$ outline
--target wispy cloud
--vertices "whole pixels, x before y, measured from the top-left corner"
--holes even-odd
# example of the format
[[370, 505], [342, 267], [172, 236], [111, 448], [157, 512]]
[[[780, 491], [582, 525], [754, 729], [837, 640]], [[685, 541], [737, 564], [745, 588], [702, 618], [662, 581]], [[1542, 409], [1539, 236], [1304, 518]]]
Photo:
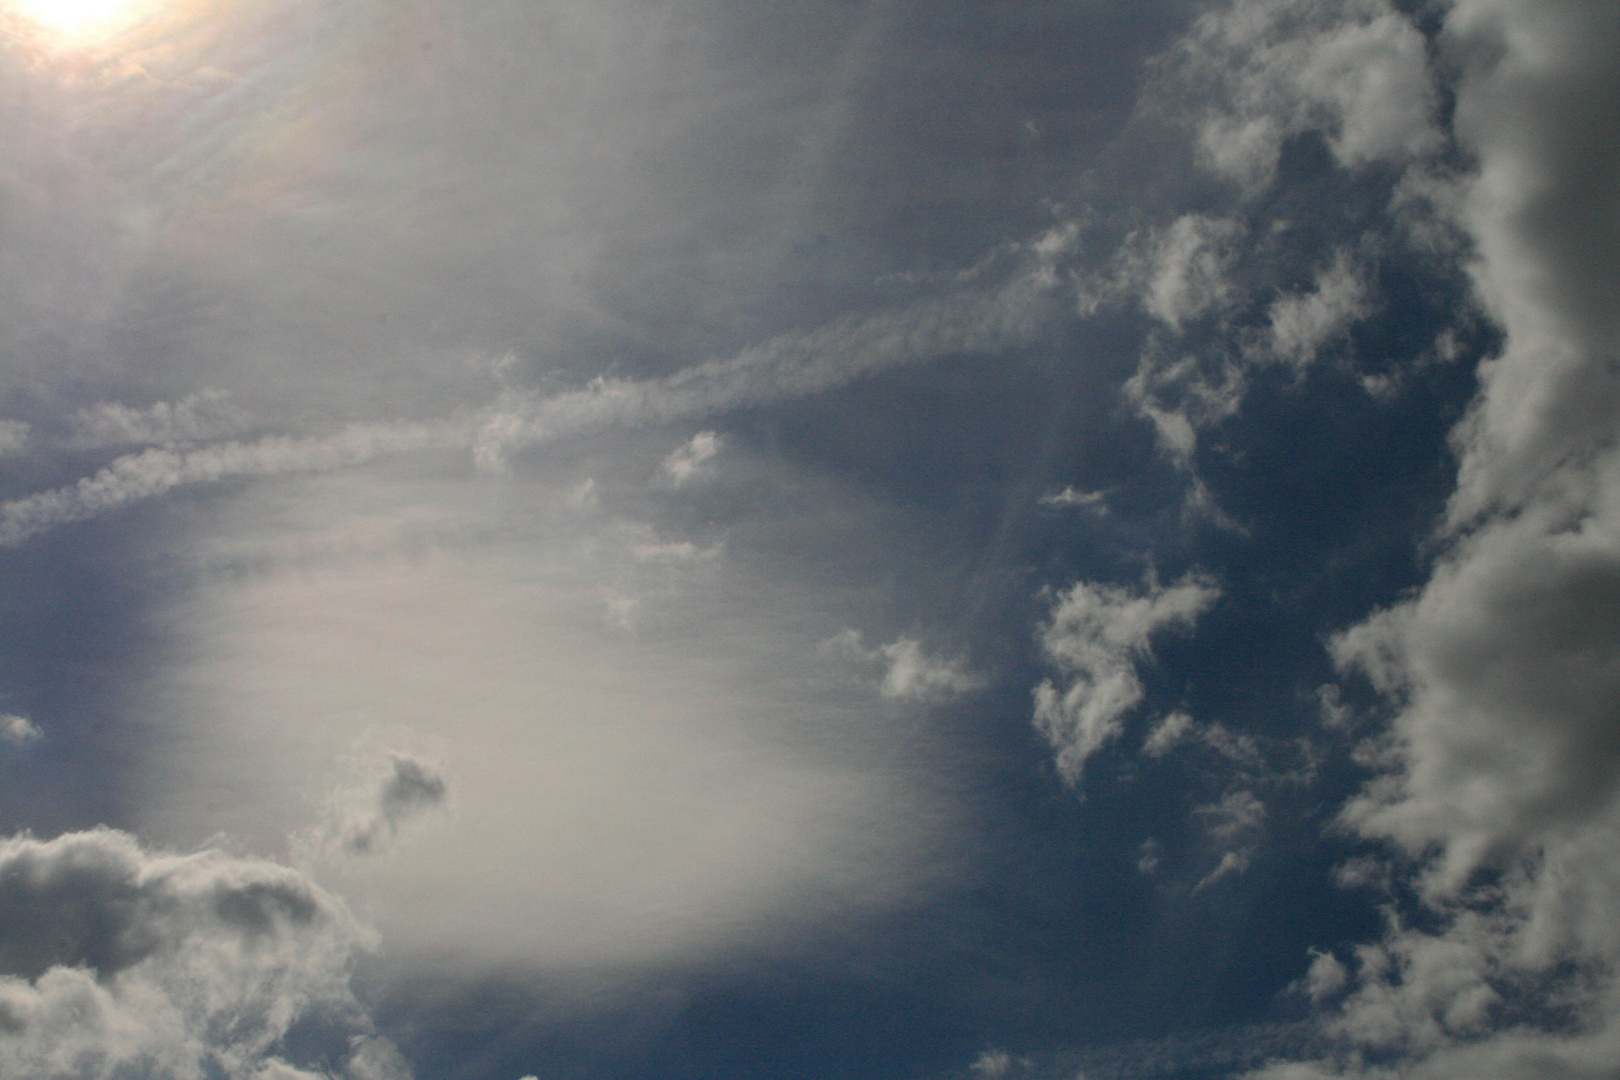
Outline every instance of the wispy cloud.
[[339, 795], [323, 823], [312, 834], [311, 841], [315, 852], [329, 851], [346, 856], [361, 857], [377, 855], [391, 849], [409, 822], [446, 805], [450, 787], [437, 766], [404, 753], [390, 753], [379, 767], [368, 770], [375, 775]]
[[882, 697], [889, 700], [920, 703], [941, 703], [982, 689], [988, 684], [984, 676], [972, 670], [964, 660], [940, 657], [929, 654], [918, 640], [902, 635], [894, 641], [873, 649], [865, 648], [859, 631], [847, 628], [823, 645], [836, 652], [884, 669], [878, 688]]
[[708, 470], [709, 463], [719, 454], [724, 445], [724, 440], [713, 431], [702, 431], [693, 436], [687, 443], [673, 451], [661, 464], [661, 472], [677, 487], [683, 486], [703, 476]]
[[235, 405], [227, 391], [210, 389], [187, 395], [174, 402], [159, 402], [144, 408], [135, 408], [119, 403], [101, 403], [79, 410], [69, 417], [70, 445], [79, 450], [145, 444], [167, 445], [208, 441], [242, 431], [250, 422], [246, 413]]
[[29, 444], [32, 427], [27, 422], [12, 420], [0, 420], [0, 457], [14, 456], [24, 453]]
[[1069, 784], [1079, 784], [1087, 759], [1122, 733], [1122, 718], [1141, 701], [1145, 692], [1135, 667], [1150, 655], [1150, 639], [1173, 626], [1189, 627], [1219, 597], [1219, 590], [1205, 579], [1189, 577], [1166, 589], [1155, 582], [1140, 590], [1083, 582], [1077, 583], [1060, 595], [1041, 637], [1046, 657], [1062, 672], [1063, 686], [1046, 679], [1035, 688], [1035, 724], [1056, 751], [1058, 770]]
[[784, 335], [746, 349], [730, 358], [702, 363], [663, 379], [646, 381], [598, 378], [584, 389], [540, 399], [511, 401], [486, 421], [479, 434], [474, 452], [481, 466], [500, 467], [509, 453], [601, 426], [706, 417], [723, 410], [790, 400], [838, 388], [887, 370], [955, 355], [991, 353], [1031, 340], [1044, 326], [1056, 281], [1052, 266], [1063, 252], [1039, 241], [1031, 244], [1023, 266], [1000, 288], [962, 292], [875, 315], [842, 318], [809, 333]]
[[118, 458], [96, 474], [69, 485], [0, 504], [0, 547], [16, 546], [61, 525], [84, 520], [189, 485], [212, 483], [234, 477], [325, 472], [364, 464], [388, 455], [435, 449], [464, 449], [471, 441], [468, 427], [451, 423], [352, 424], [333, 436], [306, 438], [272, 436], [250, 443], [230, 442], [191, 449], [156, 447]]
[[18, 747], [27, 746], [40, 740], [43, 736], [41, 729], [26, 717], [13, 714], [0, 714], [0, 743], [6, 743]]

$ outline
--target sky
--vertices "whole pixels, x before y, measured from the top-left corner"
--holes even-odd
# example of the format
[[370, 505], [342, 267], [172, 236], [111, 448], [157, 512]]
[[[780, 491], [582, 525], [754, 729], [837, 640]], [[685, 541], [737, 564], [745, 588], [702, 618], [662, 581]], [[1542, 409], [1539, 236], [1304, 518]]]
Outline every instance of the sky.
[[1555, 0], [0, 0], [0, 1080], [1616, 1080], [1620, 1027], [1620, 6]]

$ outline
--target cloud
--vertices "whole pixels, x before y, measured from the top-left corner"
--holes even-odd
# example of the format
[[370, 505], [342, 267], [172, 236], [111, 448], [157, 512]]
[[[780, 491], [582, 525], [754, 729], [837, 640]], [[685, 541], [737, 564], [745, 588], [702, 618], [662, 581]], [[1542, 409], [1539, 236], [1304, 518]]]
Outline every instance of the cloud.
[[168, 445], [207, 441], [242, 431], [249, 423], [247, 415], [232, 403], [230, 394], [224, 390], [209, 389], [184, 396], [172, 403], [162, 401], [141, 410], [118, 403], [102, 403], [79, 410], [69, 417], [70, 445], [77, 449], [94, 449], [127, 445], [151, 444]]
[[707, 465], [717, 456], [724, 445], [724, 439], [712, 431], [702, 431], [693, 436], [687, 443], [673, 451], [661, 464], [661, 471], [677, 488], [703, 476], [708, 472]]
[[[1190, 468], [1199, 431], [1235, 414], [1242, 405], [1248, 379], [1241, 364], [1228, 360], [1211, 366], [1188, 354], [1170, 360], [1159, 349], [1150, 347], [1140, 358], [1137, 371], [1122, 387], [1124, 396], [1154, 426], [1161, 451], [1183, 468]], [[1193, 498], [1198, 498], [1203, 487], [1194, 485]]]
[[1249, 790], [1229, 791], [1219, 802], [1195, 807], [1194, 813], [1205, 820], [1207, 833], [1224, 848], [1218, 865], [1194, 886], [1193, 892], [1199, 892], [1224, 878], [1245, 872], [1252, 863], [1266, 814], [1265, 804]]
[[[931, 300], [875, 316], [842, 318], [807, 334], [783, 335], [727, 359], [704, 362], [657, 381], [596, 378], [584, 389], [536, 399], [513, 394], [483, 417], [475, 433], [461, 421], [352, 423], [331, 437], [270, 436], [252, 443], [228, 442], [192, 449], [164, 446], [121, 457], [78, 483], [0, 503], [0, 547], [16, 546], [55, 527], [89, 518], [188, 485], [217, 482], [225, 478], [329, 471], [365, 464], [383, 457], [432, 450], [472, 449], [480, 467], [499, 470], [509, 453], [547, 441], [605, 427], [706, 416], [725, 409], [788, 400], [830, 390], [888, 369], [954, 355], [994, 352], [1034, 338], [1056, 281], [1054, 265], [1067, 248], [1045, 236], [1021, 248], [1020, 264], [1000, 287]], [[160, 406], [141, 412], [110, 404], [81, 414], [75, 421], [89, 434], [123, 437], [175, 433], [189, 423], [202, 428], [205, 414], [222, 406], [201, 393], [174, 406]], [[718, 436], [701, 432], [688, 451], [718, 450]], [[690, 461], [691, 472], [669, 473], [678, 483], [702, 465], [707, 456]]]
[[1234, 293], [1229, 274], [1235, 256], [1234, 245], [1243, 236], [1243, 224], [1233, 219], [1186, 213], [1164, 228], [1152, 228], [1128, 237], [1115, 261], [1117, 286], [1136, 299], [1147, 312], [1178, 333], [1186, 323], [1224, 306]]
[[15, 456], [24, 452], [29, 442], [32, 428], [27, 422], [12, 420], [0, 420], [0, 457]]
[[0, 503], [0, 547], [14, 547], [61, 525], [82, 521], [183, 486], [214, 482], [233, 477], [326, 472], [367, 463], [385, 456], [426, 450], [466, 448], [469, 433], [451, 423], [350, 424], [335, 435], [315, 438], [268, 437], [251, 443], [230, 442], [194, 449], [154, 448], [118, 458], [94, 475], [74, 484]]
[[[338, 900], [286, 866], [205, 851], [183, 856], [147, 851], [129, 834], [101, 829], [42, 841], [24, 836], [0, 840], [0, 978], [0, 1076], [8, 1080], [107, 1080], [130, 1076], [251, 1080], [336, 1077], [408, 1080], [411, 1072], [396, 1052], [376, 1037], [348, 985], [352, 960], [373, 941]], [[314, 1039], [311, 1062], [291, 1060], [286, 1035], [301, 1022]], [[340, 1074], [328, 1073], [321, 1060], [347, 1061]]]
[[1321, 131], [1337, 163], [1349, 167], [1383, 161], [1401, 165], [1437, 150], [1444, 142], [1435, 122], [1436, 94], [1429, 74], [1425, 41], [1411, 22], [1382, 0], [1358, 0], [1348, 3], [1313, 0], [1244, 0], [1202, 15], [1167, 64], [1168, 84], [1177, 90], [1177, 100], [1203, 103], [1194, 113], [1201, 164], [1252, 194], [1270, 185], [1276, 172], [1283, 140], [1307, 131]]
[[405, 754], [389, 753], [385, 764], [375, 770], [369, 782], [343, 793], [313, 837], [315, 849], [353, 857], [377, 855], [390, 850], [409, 821], [446, 805], [449, 789], [445, 778], [436, 766]]
[[1141, 701], [1144, 694], [1136, 664], [1150, 656], [1150, 638], [1174, 626], [1191, 626], [1219, 595], [1219, 590], [1203, 579], [1190, 576], [1167, 589], [1152, 582], [1144, 591], [1080, 582], [1060, 595], [1041, 637], [1044, 655], [1062, 672], [1065, 686], [1046, 679], [1035, 688], [1035, 724], [1056, 751], [1059, 772], [1069, 784], [1079, 784], [1087, 758], [1120, 735], [1123, 717]]
[[499, 468], [511, 452], [610, 424], [650, 423], [708, 416], [723, 410], [791, 400], [831, 390], [894, 368], [964, 354], [993, 353], [1033, 339], [1041, 327], [1056, 281], [1054, 265], [1067, 248], [1040, 238], [1022, 249], [1018, 266], [1000, 287], [972, 289], [873, 315], [844, 317], [807, 333], [781, 335], [727, 358], [700, 363], [660, 380], [633, 380], [598, 377], [582, 390], [531, 400], [514, 399], [485, 420], [475, 446], [475, 457], [482, 467]]
[[1107, 514], [1106, 493], [1101, 491], [1081, 492], [1070, 486], [1066, 486], [1061, 490], [1040, 496], [1037, 502], [1044, 507], [1056, 509], [1085, 508], [1099, 514]]
[[[1358, 755], [1380, 775], [1343, 809], [1339, 825], [1350, 835], [1387, 845], [1392, 854], [1377, 868], [1360, 859], [1345, 881], [1415, 880], [1424, 918], [1392, 921], [1383, 938], [1358, 949], [1346, 996], [1326, 1021], [1346, 1052], [1320, 1065], [1279, 1065], [1255, 1074], [1269, 1078], [1397, 1075], [1447, 1080], [1487, 1076], [1604, 1076], [1620, 1052], [1620, 923], [1620, 641], [1620, 380], [1612, 364], [1620, 333], [1620, 240], [1612, 226], [1619, 199], [1620, 12], [1608, 5], [1461, 0], [1448, 8], [1438, 44], [1454, 75], [1456, 135], [1474, 164], [1437, 212], [1453, 214], [1477, 253], [1471, 269], [1477, 296], [1504, 336], [1500, 353], [1480, 364], [1478, 397], [1452, 437], [1460, 468], [1430, 578], [1417, 594], [1337, 635], [1331, 649], [1342, 670], [1362, 673], [1383, 697], [1394, 718]], [[1390, 1063], [1387, 1069], [1361, 1064], [1370, 1053]]]
[[0, 743], [7, 743], [19, 747], [26, 746], [38, 741], [43, 737], [42, 730], [27, 718], [12, 714], [0, 714]]
[[858, 631], [846, 628], [823, 645], [863, 662], [885, 667], [879, 686], [880, 695], [886, 700], [930, 704], [942, 703], [985, 688], [987, 680], [959, 659], [945, 659], [929, 655], [917, 640], [904, 636], [871, 650], [867, 650]]
[[1315, 360], [1320, 349], [1370, 312], [1366, 285], [1345, 251], [1336, 252], [1332, 264], [1316, 272], [1313, 291], [1305, 294], [1279, 297], [1270, 308], [1269, 350], [1274, 357], [1297, 367], [1304, 367]]

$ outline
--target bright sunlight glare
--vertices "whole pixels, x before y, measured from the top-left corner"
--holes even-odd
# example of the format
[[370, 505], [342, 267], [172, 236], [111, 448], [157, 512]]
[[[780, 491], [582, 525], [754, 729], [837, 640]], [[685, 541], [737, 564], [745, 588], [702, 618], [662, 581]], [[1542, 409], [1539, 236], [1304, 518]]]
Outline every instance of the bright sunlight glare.
[[10, 6], [18, 13], [43, 28], [75, 41], [83, 41], [115, 31], [132, 5], [133, 0], [15, 0]]

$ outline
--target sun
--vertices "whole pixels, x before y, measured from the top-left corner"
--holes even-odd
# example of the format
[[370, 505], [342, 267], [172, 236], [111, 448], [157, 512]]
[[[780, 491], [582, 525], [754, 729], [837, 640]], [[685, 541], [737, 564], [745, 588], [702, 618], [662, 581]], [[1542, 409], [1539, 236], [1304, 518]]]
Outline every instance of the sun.
[[135, 0], [14, 0], [9, 6], [16, 12], [46, 31], [73, 42], [84, 42], [111, 35], [128, 19]]

